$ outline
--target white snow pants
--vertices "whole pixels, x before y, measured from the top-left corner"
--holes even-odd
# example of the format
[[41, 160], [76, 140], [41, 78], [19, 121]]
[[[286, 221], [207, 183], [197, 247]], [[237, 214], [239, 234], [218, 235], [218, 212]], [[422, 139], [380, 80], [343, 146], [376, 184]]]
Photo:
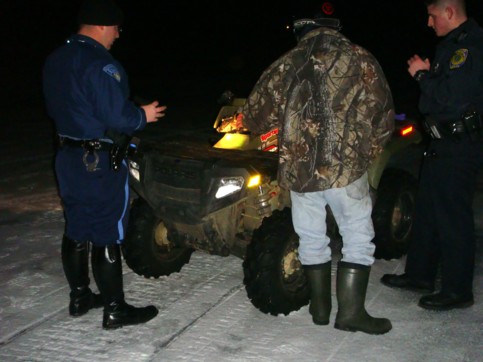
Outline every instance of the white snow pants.
[[304, 193], [290, 192], [292, 204], [292, 216], [294, 228], [300, 239], [299, 252], [299, 259], [303, 265], [312, 265], [325, 263], [331, 260], [331, 250], [329, 246], [330, 239], [326, 236], [326, 204], [330, 206], [343, 240], [342, 261], [365, 265], [373, 265], [375, 246], [371, 241], [375, 235], [371, 217], [372, 207], [367, 174], [366, 172], [362, 177], [346, 187], [330, 189], [323, 191]]

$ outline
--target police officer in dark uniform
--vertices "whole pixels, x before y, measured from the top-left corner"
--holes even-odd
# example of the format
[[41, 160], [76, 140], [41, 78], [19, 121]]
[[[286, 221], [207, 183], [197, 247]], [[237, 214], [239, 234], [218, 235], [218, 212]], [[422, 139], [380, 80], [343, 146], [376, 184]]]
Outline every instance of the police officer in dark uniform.
[[[125, 158], [132, 133], [145, 127], [147, 123], [156, 121], [164, 115], [165, 106], [159, 106], [157, 101], [139, 108], [129, 100], [129, 87], [126, 73], [120, 63], [116, 61], [108, 51], [118, 37], [123, 16], [121, 9], [112, 0], [86, 0], [81, 7], [78, 18], [80, 26], [79, 31], [48, 57], [44, 67], [43, 80], [44, 94], [49, 115], [54, 119], [61, 146], [56, 155], [55, 167], [66, 223], [61, 249], [63, 268], [71, 290], [70, 295], [69, 314], [75, 317], [87, 313], [89, 309], [104, 306], [103, 327], [109, 329], [146, 322], [156, 316], [158, 312], [155, 306], [136, 308], [126, 303], [124, 299], [120, 245], [123, 240], [127, 221], [129, 196], [128, 177], [128, 167]], [[89, 287], [88, 260], [90, 242], [92, 245], [92, 270], [100, 295], [93, 293]]]
[[412, 238], [407, 257], [405, 273], [401, 275], [387, 274], [382, 277], [382, 283], [391, 287], [424, 291], [434, 291], [437, 268], [441, 266], [441, 290], [434, 294], [423, 296], [418, 303], [420, 307], [435, 310], [446, 310], [469, 307], [474, 303], [472, 288], [475, 256], [475, 237], [472, 205], [477, 175], [481, 171], [483, 163], [483, 135], [482, 126], [483, 104], [483, 29], [472, 19], [467, 17], [464, 0], [430, 0], [426, 2], [429, 17], [428, 25], [434, 29], [437, 36], [444, 37], [438, 46], [433, 62], [415, 55], [408, 61], [410, 73], [419, 84], [421, 90], [420, 109], [426, 117], [426, 126], [432, 138], [423, 164]]

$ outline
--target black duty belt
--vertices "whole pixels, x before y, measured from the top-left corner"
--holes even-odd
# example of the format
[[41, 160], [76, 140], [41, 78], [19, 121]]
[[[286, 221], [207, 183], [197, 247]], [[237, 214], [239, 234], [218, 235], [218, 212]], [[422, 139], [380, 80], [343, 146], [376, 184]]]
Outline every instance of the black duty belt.
[[433, 139], [439, 139], [446, 138], [458, 140], [462, 139], [462, 137], [468, 137], [473, 141], [481, 139], [483, 136], [483, 125], [481, 116], [476, 112], [468, 112], [463, 115], [462, 119], [441, 121], [436, 121], [430, 117], [427, 117], [424, 122], [426, 131], [428, 132]]
[[70, 138], [64, 137], [59, 137], [60, 146], [77, 147], [82, 148], [90, 152], [95, 151], [111, 151], [113, 144], [108, 142], [97, 139], [83, 140], [75, 140]]
[[437, 126], [445, 135], [454, 134], [461, 134], [466, 133], [466, 130], [464, 125], [462, 121], [460, 120], [454, 120], [456, 121], [452, 121], [438, 122]]

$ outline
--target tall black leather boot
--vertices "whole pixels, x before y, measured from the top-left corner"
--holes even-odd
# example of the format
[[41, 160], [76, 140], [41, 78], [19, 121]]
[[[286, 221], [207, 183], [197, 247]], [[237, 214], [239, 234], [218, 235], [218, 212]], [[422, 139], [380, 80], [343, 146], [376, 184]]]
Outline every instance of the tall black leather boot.
[[102, 325], [104, 329], [114, 329], [129, 325], [133, 325], [147, 322], [153, 318], [158, 314], [157, 307], [151, 306], [136, 308], [126, 303], [124, 299], [121, 252], [119, 245], [110, 245], [101, 247], [93, 246], [92, 253], [92, 267], [95, 280], [103, 298], [104, 304], [103, 322]]
[[332, 305], [331, 300], [331, 261], [327, 262], [328, 263], [313, 265], [304, 265], [305, 272], [309, 282], [311, 292], [310, 297], [310, 302], [309, 311], [312, 316], [313, 324], [322, 325], [327, 325], [329, 322], [331, 309]]
[[71, 239], [64, 235], [62, 242], [61, 251], [63, 269], [71, 290], [70, 294], [69, 315], [76, 317], [86, 314], [90, 308], [100, 308], [103, 304], [100, 294], [94, 294], [89, 287], [90, 281], [88, 275], [88, 264], [89, 246], [88, 242], [78, 242]]
[[386, 333], [392, 329], [392, 324], [388, 319], [382, 318], [375, 318], [369, 315], [365, 309], [365, 300], [370, 271], [370, 267], [363, 265], [353, 263], [339, 262], [338, 266], [336, 290], [337, 290], [338, 310], [335, 323], [335, 328], [342, 330], [355, 332], [360, 331], [370, 334], [382, 334]]

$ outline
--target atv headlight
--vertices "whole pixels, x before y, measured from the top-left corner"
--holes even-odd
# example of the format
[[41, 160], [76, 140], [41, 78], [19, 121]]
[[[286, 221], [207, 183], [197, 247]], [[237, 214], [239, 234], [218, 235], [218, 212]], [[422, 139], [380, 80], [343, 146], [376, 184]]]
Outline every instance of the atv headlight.
[[219, 183], [217, 192], [216, 193], [215, 197], [218, 199], [222, 198], [235, 193], [241, 190], [244, 184], [244, 178], [240, 176], [238, 177], [232, 177], [222, 178]]
[[251, 176], [248, 182], [247, 187], [250, 187], [248, 188], [259, 186], [261, 183], [261, 175], [257, 175]]
[[134, 179], [136, 179], [139, 183], [140, 181], [140, 176], [139, 167], [138, 163], [135, 162], [130, 160], [129, 163], [129, 169], [130, 173]]

